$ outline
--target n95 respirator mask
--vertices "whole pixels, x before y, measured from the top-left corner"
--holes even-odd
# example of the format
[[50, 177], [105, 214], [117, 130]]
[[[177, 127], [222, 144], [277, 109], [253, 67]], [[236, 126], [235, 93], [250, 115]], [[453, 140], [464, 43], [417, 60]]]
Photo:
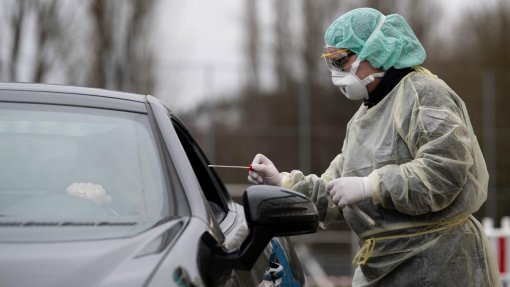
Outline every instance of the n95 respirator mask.
[[356, 74], [360, 62], [357, 59], [352, 65], [349, 72], [340, 71], [333, 69], [331, 71], [331, 76], [333, 85], [338, 86], [340, 90], [348, 99], [353, 100], [357, 100], [368, 99], [368, 92], [366, 86], [367, 85], [375, 80], [375, 77], [383, 77], [385, 73], [383, 72], [371, 74], [363, 79], [360, 79]]

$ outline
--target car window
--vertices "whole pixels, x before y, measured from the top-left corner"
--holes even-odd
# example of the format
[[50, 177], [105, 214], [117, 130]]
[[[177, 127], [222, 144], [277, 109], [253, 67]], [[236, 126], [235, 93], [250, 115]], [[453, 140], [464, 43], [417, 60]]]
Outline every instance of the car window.
[[228, 204], [232, 201], [222, 182], [214, 170], [208, 167], [209, 162], [200, 147], [182, 124], [177, 119], [172, 119], [176, 131], [194, 171], [204, 195], [208, 201], [212, 212], [217, 222], [220, 223], [226, 216], [228, 212]]
[[0, 213], [2, 221], [14, 217], [30, 220], [57, 219], [69, 222], [75, 219], [93, 221], [98, 218], [119, 220], [130, 218], [130, 222], [150, 218], [160, 218], [168, 214], [166, 199], [164, 174], [155, 139], [146, 114], [102, 109], [69, 106], [11, 103], [0, 103]]

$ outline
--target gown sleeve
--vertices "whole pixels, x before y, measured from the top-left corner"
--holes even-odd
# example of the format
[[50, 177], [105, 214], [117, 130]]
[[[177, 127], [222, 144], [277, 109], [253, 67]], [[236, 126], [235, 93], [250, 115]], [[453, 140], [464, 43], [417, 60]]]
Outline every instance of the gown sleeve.
[[311, 201], [315, 203], [319, 213], [319, 225], [324, 229], [331, 223], [343, 219], [343, 215], [341, 209], [329, 197], [326, 191], [326, 184], [331, 180], [340, 177], [342, 169], [344, 158], [342, 154], [338, 154], [333, 160], [328, 168], [320, 177], [314, 174], [307, 175], [305, 176], [300, 170], [294, 170], [290, 172], [282, 172], [282, 187], [291, 189], [301, 193], [308, 197]]

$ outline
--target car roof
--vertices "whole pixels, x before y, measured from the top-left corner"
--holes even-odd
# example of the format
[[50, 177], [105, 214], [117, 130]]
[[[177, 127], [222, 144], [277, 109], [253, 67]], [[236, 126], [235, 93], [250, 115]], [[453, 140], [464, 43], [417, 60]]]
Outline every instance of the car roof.
[[28, 83], [0, 83], [0, 90], [34, 91], [37, 92], [46, 92], [63, 93], [70, 94], [87, 95], [104, 97], [128, 100], [142, 102], [146, 102], [146, 95], [125, 92], [115, 91], [97, 88], [82, 87], [78, 86], [60, 85], [50, 84]]
[[147, 95], [93, 88], [75, 86], [31, 83], [0, 83], [0, 101], [57, 104], [85, 106], [103, 108], [109, 108], [129, 111], [142, 112], [146, 112]]

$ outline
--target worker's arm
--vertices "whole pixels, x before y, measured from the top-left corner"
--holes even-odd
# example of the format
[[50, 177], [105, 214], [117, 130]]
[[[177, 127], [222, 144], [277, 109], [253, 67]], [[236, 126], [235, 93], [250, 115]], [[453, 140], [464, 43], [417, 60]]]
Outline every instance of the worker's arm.
[[333, 179], [340, 177], [343, 165], [344, 158], [342, 154], [339, 154], [331, 163], [327, 170], [319, 177], [315, 174], [305, 175], [300, 171], [298, 170], [291, 171], [290, 173], [286, 172], [280, 173], [282, 180], [281, 186], [293, 190], [297, 191], [305, 195], [316, 204], [319, 214], [320, 226], [325, 229], [328, 224], [344, 218], [340, 208], [331, 199], [326, 191], [326, 184]]

